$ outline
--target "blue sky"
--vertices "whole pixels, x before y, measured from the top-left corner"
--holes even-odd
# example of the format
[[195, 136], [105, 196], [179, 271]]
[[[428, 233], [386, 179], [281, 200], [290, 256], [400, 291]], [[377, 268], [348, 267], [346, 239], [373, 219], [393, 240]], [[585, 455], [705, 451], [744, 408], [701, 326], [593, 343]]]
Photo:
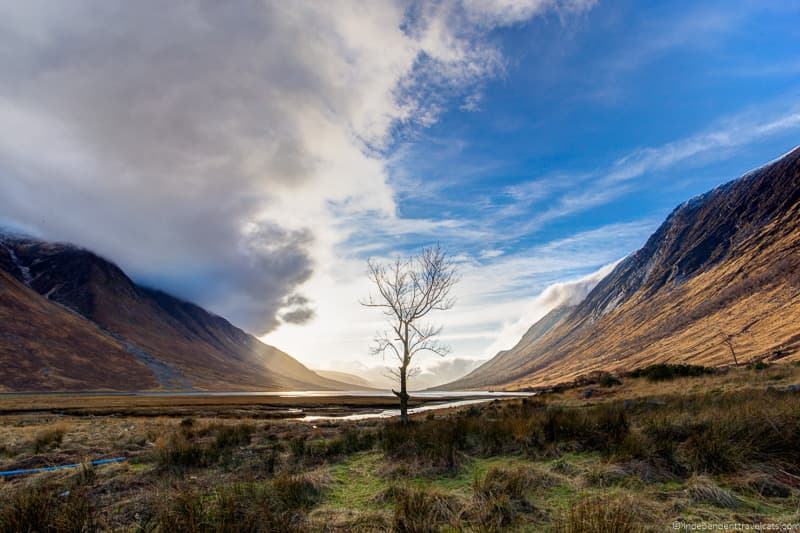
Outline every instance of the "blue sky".
[[139, 281], [204, 305], [314, 367], [370, 372], [383, 363], [367, 356], [370, 338], [381, 320], [357, 303], [369, 290], [364, 271], [367, 256], [385, 260], [439, 241], [456, 257], [462, 272], [456, 308], [440, 318], [455, 354], [449, 361], [423, 360], [421, 365], [445, 380], [512, 343], [551, 307], [581, 296], [601, 274], [594, 274], [638, 248], [675, 205], [783, 154], [800, 140], [800, 6], [795, 2], [658, 2], [570, 0], [491, 0], [284, 2], [104, 2], [101, 8], [89, 0], [58, 4], [35, 0], [0, 4], [0, 127], [15, 134], [0, 138], [0, 223], [45, 238], [77, 242], [115, 261]]
[[[732, 129], [739, 122], [756, 127], [799, 111], [800, 43], [798, 10], [734, 5], [729, 2], [699, 6], [696, 2], [652, 4], [626, 2], [600, 3], [580, 17], [560, 21], [555, 15], [539, 18], [494, 33], [507, 58], [504, 74], [485, 83], [476, 111], [453, 106], [436, 124], [401, 141], [395, 165], [402, 216], [416, 218], [438, 212], [458, 218], [473, 218], [476, 224], [524, 226], [556, 203], [586, 193], [617, 161], [648, 148], [658, 148], [711, 131]], [[798, 143], [797, 129], [788, 127], [773, 134], [760, 135], [731, 146], [714, 147], [663, 168], [647, 168], [622, 190], [593, 206], [562, 215], [508, 240], [504, 234], [497, 244], [509, 252], [603, 225], [649, 218], [660, 220], [677, 204], [770, 159]], [[536, 198], [517, 215], [498, 220], [498, 211], [518, 205], [522, 188]], [[402, 176], [424, 176], [426, 195], [420, 195], [415, 184], [404, 187]]]
[[[532, 299], [549, 284], [579, 278], [606, 264], [610, 256], [621, 257], [637, 248], [676, 205], [783, 154], [800, 142], [800, 11], [790, 4], [677, 2], [653, 4], [638, 2], [600, 2], [579, 16], [565, 17], [553, 13], [493, 31], [491, 38], [504, 51], [503, 73], [477, 84], [478, 99], [472, 104], [459, 92], [432, 126], [402, 133], [391, 148], [390, 176], [397, 193], [400, 217], [451, 222], [453, 227], [443, 232], [415, 232], [386, 244], [390, 249], [412, 251], [422, 242], [440, 240], [479, 263], [490, 265], [503, 258], [525, 256], [544, 246], [590, 232], [608, 233], [608, 238], [576, 243], [583, 255], [582, 259], [526, 276], [515, 271], [516, 282], [497, 289], [496, 298], [519, 301], [521, 295]], [[484, 346], [504, 347], [523, 330], [519, 326], [499, 344], [488, 337], [472, 342], [470, 355], [492, 355]], [[374, 243], [374, 229], [368, 227], [357, 236]], [[527, 325], [544, 311], [539, 308], [527, 311]]]

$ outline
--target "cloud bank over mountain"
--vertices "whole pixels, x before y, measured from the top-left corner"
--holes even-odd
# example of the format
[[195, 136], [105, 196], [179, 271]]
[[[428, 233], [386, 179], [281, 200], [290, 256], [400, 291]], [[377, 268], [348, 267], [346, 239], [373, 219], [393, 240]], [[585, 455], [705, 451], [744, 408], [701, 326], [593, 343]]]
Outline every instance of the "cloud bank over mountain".
[[72, 241], [89, 247], [118, 262], [141, 281], [168, 290], [206, 306], [259, 334], [273, 330], [281, 321], [304, 322], [313, 316], [312, 305], [286, 304], [301, 289], [322, 264], [335, 262], [334, 246], [348, 237], [354, 217], [378, 218], [390, 227], [399, 222], [393, 188], [387, 183], [386, 160], [397, 135], [433, 123], [448, 106], [477, 105], [482, 82], [504, 71], [503, 53], [488, 36], [497, 27], [512, 25], [548, 11], [560, 14], [585, 11], [593, 2], [518, 1], [366, 2], [73, 2], [57, 4], [34, 0], [0, 5], [0, 127], [13, 134], [0, 138], [0, 223], [46, 238]]
[[[458, 357], [447, 357], [447, 358], [425, 361], [419, 366], [419, 370], [409, 381], [411, 390], [422, 390], [453, 381], [465, 375], [482, 364], [486, 360]], [[368, 364], [358, 361], [339, 361], [336, 370], [352, 373], [365, 379], [374, 387], [384, 389], [397, 388], [396, 378], [392, 377], [390, 367], [385, 364]]]
[[509, 324], [504, 325], [496, 340], [487, 348], [487, 354], [494, 354], [500, 351], [509, 349], [515, 345], [530, 327], [538, 321], [552, 309], [562, 306], [574, 306], [579, 304], [600, 281], [610, 273], [619, 262], [619, 260], [604, 266], [591, 274], [575, 280], [555, 283], [549, 286], [527, 305], [519, 319]]

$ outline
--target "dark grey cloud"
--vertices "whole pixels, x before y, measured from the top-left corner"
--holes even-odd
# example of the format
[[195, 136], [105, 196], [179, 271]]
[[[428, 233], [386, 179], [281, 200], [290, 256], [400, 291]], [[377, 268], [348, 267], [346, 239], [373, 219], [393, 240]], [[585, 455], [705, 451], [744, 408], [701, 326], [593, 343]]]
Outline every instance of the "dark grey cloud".
[[279, 317], [282, 322], [294, 324], [304, 324], [312, 320], [316, 315], [316, 311], [312, 306], [310, 300], [302, 294], [294, 293], [283, 299], [281, 311]]
[[306, 305], [310, 303], [309, 299], [302, 295], [298, 294], [292, 294], [285, 299], [285, 306], [302, 306]]
[[298, 308], [290, 311], [283, 312], [280, 316], [281, 320], [284, 322], [295, 324], [303, 324], [311, 320], [315, 315], [314, 309], [310, 308]]

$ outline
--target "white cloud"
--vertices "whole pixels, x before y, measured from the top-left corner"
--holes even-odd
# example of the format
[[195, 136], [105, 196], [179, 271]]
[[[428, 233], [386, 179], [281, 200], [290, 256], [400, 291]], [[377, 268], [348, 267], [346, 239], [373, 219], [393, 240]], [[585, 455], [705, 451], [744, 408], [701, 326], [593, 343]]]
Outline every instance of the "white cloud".
[[[444, 327], [442, 339], [453, 347], [452, 358], [480, 359], [494, 354], [489, 347], [500, 337], [508, 341], [518, 329], [508, 329], [511, 324], [531, 319], [533, 313], [527, 310], [547, 286], [562, 280], [576, 277], [615, 261], [641, 245], [654, 228], [656, 220], [643, 220], [630, 223], [608, 225], [514, 253], [510, 252], [489, 260], [464, 256], [458, 261], [461, 279], [455, 288], [456, 305], [452, 310], [430, 318]], [[308, 294], [314, 294], [317, 317], [306, 326], [286, 325], [264, 339], [280, 347], [288, 347], [305, 362], [337, 369], [344, 361], [361, 359], [369, 366], [380, 365], [380, 361], [367, 355], [371, 337], [385, 327], [380, 315], [359, 306], [358, 299], [366, 296], [371, 288], [366, 276], [366, 266], [362, 260], [355, 258], [336, 263], [336, 269], [325, 269], [306, 284]], [[421, 355], [417, 365], [425, 366], [440, 359], [436, 356]]]
[[503, 255], [503, 251], [498, 249], [485, 249], [480, 252], [480, 259], [490, 259], [498, 257]]
[[513, 347], [522, 337], [528, 329], [550, 311], [561, 306], [573, 306], [579, 304], [600, 281], [612, 271], [619, 261], [615, 261], [588, 275], [575, 280], [555, 283], [549, 286], [525, 306], [517, 320], [504, 325], [496, 339], [486, 350], [486, 356], [492, 356], [502, 350], [507, 350]]
[[[411, 390], [422, 390], [453, 381], [465, 375], [482, 364], [486, 360], [455, 357], [450, 357], [429, 362], [425, 366], [419, 367], [419, 372], [409, 379], [409, 386]], [[385, 389], [396, 388], [396, 382], [387, 366], [380, 364], [369, 365], [359, 361], [339, 361], [332, 370], [337, 370], [355, 374], [369, 381], [374, 387]]]
[[[560, 174], [549, 178], [539, 178], [515, 186], [507, 192], [518, 201], [500, 211], [504, 215], [515, 216], [522, 212], [531, 211], [534, 204], [539, 210], [525, 222], [516, 226], [515, 231], [504, 233], [508, 239], [537, 230], [547, 222], [579, 213], [611, 202], [643, 185], [636, 181], [640, 178], [682, 165], [726, 159], [731, 156], [731, 149], [751, 144], [787, 132], [800, 129], [800, 108], [792, 101], [788, 104], [764, 106], [724, 118], [711, 127], [693, 135], [657, 146], [637, 149], [619, 158], [606, 168], [593, 173]], [[553, 182], [569, 183], [573, 188], [563, 194]], [[555, 198], [548, 198], [548, 193], [559, 193]]]

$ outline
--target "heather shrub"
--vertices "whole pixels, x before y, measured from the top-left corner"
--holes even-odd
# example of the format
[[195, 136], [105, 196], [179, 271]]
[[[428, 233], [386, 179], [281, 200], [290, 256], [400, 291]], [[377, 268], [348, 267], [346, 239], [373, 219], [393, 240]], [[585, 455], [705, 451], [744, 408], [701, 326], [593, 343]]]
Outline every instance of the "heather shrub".
[[697, 365], [681, 364], [672, 364], [660, 363], [636, 369], [628, 373], [628, 376], [636, 378], [643, 377], [650, 381], [664, 381], [684, 377], [696, 377], [704, 375], [712, 374], [716, 371], [712, 368]]

